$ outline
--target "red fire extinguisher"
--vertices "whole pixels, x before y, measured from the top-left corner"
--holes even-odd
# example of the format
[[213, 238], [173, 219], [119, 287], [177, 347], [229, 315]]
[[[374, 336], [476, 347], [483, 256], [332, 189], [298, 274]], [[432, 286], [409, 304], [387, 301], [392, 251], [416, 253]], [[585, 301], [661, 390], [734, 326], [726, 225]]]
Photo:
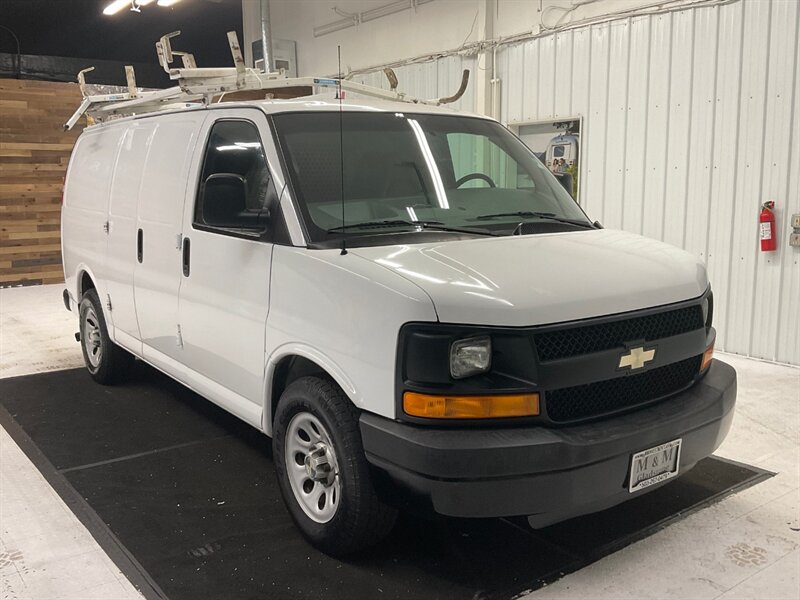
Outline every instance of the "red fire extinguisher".
[[770, 252], [776, 250], [775, 224], [775, 216], [773, 210], [775, 205], [774, 201], [769, 201], [764, 203], [759, 217], [760, 225], [760, 243], [762, 252]]

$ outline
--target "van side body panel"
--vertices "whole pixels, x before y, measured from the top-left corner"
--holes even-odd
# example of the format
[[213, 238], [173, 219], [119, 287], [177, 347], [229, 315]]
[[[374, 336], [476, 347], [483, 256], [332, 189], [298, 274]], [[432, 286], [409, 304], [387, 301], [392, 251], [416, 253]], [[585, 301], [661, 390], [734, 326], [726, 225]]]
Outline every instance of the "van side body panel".
[[110, 187], [119, 146], [125, 131], [125, 127], [104, 127], [85, 132], [77, 142], [71, 158], [65, 183], [61, 225], [62, 245], [62, 257], [67, 288], [74, 301], [80, 302], [80, 273], [84, 271], [90, 272], [102, 301], [106, 296], [105, 278], [106, 270], [106, 236], [105, 231]]
[[[247, 239], [211, 229], [196, 227], [194, 223], [198, 192], [209, 136], [215, 124], [221, 121], [243, 121], [258, 131], [263, 145], [269, 146], [272, 142], [265, 115], [260, 111], [249, 109], [223, 110], [212, 110], [202, 128], [192, 163], [183, 220], [183, 236], [190, 262], [189, 274], [181, 273], [179, 316], [183, 345], [180, 355], [188, 377], [208, 389], [223, 407], [260, 427], [263, 404], [264, 348], [265, 331], [270, 292], [270, 268], [273, 244], [265, 240]], [[275, 172], [276, 165], [269, 165], [271, 175]], [[228, 391], [220, 395], [216, 386]]]
[[180, 364], [180, 341], [178, 329], [178, 295], [181, 272], [181, 252], [180, 239], [184, 204], [190, 189], [195, 189], [189, 182], [189, 173], [200, 126], [206, 115], [201, 113], [181, 113], [162, 117], [158, 122], [144, 168], [139, 196], [137, 216], [137, 228], [142, 230], [142, 260], [136, 262], [134, 273], [135, 302], [144, 358], [179, 379], [184, 380], [183, 368]]
[[137, 262], [137, 212], [139, 195], [142, 186], [145, 163], [155, 134], [157, 123], [152, 120], [128, 123], [117, 158], [111, 189], [108, 214], [107, 268], [105, 275], [106, 284], [113, 309], [109, 314], [107, 320], [111, 327], [110, 335], [115, 342], [138, 354], [142, 351], [134, 297], [134, 273]]

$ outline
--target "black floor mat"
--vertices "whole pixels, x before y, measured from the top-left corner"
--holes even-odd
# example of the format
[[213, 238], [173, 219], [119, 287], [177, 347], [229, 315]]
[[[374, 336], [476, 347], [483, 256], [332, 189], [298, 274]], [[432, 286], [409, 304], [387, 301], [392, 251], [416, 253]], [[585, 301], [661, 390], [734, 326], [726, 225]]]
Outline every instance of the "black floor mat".
[[255, 430], [141, 362], [127, 384], [109, 388], [96, 385], [82, 369], [0, 380], [0, 421], [133, 583], [148, 596], [178, 599], [223, 598], [508, 598], [556, 579], [653, 532], [689, 512], [771, 475], [764, 471], [717, 458], [705, 459], [690, 472], [655, 493], [635, 498], [621, 506], [539, 530], [530, 530], [525, 519], [423, 520], [404, 515], [387, 541], [367, 554], [345, 562], [329, 558], [307, 544], [294, 527], [282, 502], [274, 477], [269, 440]]

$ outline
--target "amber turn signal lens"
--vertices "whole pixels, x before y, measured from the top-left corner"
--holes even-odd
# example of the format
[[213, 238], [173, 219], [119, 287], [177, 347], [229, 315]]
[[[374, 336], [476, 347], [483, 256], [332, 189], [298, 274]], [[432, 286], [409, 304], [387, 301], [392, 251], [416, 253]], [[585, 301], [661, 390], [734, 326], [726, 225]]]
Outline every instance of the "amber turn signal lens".
[[710, 365], [713, 357], [714, 349], [714, 344], [713, 342], [705, 351], [703, 355], [701, 366], [701, 371], [705, 371]]
[[510, 417], [534, 416], [539, 414], [539, 393], [510, 395], [464, 396], [432, 395], [406, 391], [403, 396], [403, 407], [406, 414], [413, 416], [427, 418], [456, 419], [480, 419]]

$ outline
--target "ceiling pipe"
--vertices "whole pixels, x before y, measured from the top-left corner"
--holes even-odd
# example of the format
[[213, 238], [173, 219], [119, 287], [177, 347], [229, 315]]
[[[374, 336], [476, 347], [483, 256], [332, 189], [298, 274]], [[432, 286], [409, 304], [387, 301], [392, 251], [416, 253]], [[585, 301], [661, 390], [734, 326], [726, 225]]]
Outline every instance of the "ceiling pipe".
[[261, 33], [262, 55], [264, 63], [263, 69], [266, 73], [270, 73], [274, 71], [274, 62], [272, 38], [269, 0], [260, 0], [261, 29]]

